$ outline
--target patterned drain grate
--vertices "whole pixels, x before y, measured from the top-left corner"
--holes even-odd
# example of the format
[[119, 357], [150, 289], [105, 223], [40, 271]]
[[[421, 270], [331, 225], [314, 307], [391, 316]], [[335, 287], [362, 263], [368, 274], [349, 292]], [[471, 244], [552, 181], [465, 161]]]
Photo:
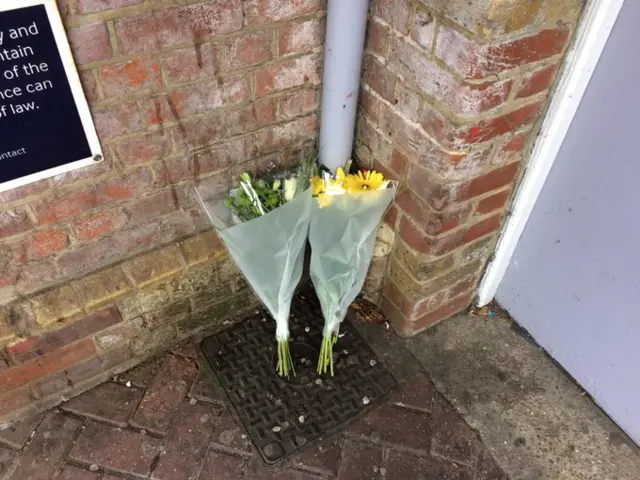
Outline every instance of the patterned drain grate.
[[334, 349], [335, 377], [317, 375], [316, 366], [322, 335], [323, 319], [319, 304], [312, 289], [306, 289], [294, 298], [290, 321], [291, 341], [290, 348], [294, 361], [297, 375], [289, 380], [280, 379], [275, 373], [276, 356], [275, 323], [265, 311], [261, 311], [231, 328], [204, 339], [201, 344], [203, 352], [252, 440], [266, 463], [273, 464], [319, 438], [336, 431], [371, 408], [395, 387], [396, 383], [392, 375], [378, 360], [374, 353], [348, 321], [343, 322], [340, 339]]

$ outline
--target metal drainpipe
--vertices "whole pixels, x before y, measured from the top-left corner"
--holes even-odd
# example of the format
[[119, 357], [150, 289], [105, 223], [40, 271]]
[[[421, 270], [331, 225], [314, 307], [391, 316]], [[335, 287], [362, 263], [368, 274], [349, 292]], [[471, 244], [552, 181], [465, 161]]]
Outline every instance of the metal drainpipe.
[[368, 15], [369, 0], [328, 0], [328, 8], [325, 47], [319, 157], [321, 163], [333, 171], [339, 166], [343, 166], [352, 154], [363, 57]]

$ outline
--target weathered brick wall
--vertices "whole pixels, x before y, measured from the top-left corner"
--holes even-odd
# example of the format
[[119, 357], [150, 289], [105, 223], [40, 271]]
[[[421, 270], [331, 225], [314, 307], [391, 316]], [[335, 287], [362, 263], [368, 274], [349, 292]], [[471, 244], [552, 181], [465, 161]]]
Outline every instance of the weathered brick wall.
[[106, 157], [103, 163], [0, 194], [0, 418], [23, 409], [49, 405], [135, 363], [151, 353], [203, 328], [220, 326], [230, 313], [252, 307], [245, 283], [215, 237], [194, 198], [193, 183], [201, 179], [214, 179], [225, 189], [233, 174], [295, 159], [316, 142], [325, 8], [323, 0], [284, 2], [277, 0], [58, 0]]
[[368, 294], [382, 299], [383, 308], [399, 333], [409, 336], [467, 307], [475, 295], [479, 279], [494, 247], [516, 183], [523, 169], [523, 159], [544, 113], [550, 89], [574, 31], [581, 9], [582, 0], [372, 0], [356, 145], [357, 158], [402, 181], [403, 187], [385, 221], [395, 234], [391, 256], [376, 258], [367, 284]]

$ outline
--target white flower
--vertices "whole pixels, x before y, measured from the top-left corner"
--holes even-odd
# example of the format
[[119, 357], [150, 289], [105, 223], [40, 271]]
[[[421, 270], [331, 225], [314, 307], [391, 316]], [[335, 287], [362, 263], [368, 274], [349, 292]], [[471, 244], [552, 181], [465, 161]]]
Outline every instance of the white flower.
[[286, 201], [290, 201], [294, 198], [297, 188], [297, 177], [292, 177], [284, 180], [284, 196]]

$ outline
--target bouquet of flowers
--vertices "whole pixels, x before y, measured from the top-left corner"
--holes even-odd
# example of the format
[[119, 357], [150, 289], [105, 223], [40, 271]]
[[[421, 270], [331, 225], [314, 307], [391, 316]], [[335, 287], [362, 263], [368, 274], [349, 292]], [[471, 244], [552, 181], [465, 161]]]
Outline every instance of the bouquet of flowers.
[[306, 244], [310, 219], [312, 196], [310, 181], [316, 160], [304, 160], [295, 172], [264, 176], [259, 178], [246, 172], [239, 177], [239, 187], [227, 192], [210, 195], [203, 186], [196, 187], [197, 194], [203, 207], [235, 262], [252, 288], [276, 321], [276, 336], [278, 351], [277, 373], [281, 376], [288, 377], [295, 372], [289, 349], [289, 331], [288, 322], [293, 294], [303, 272], [304, 251]]
[[369, 170], [359, 170], [351, 174], [346, 174], [350, 169], [350, 164], [343, 169], [338, 168], [334, 176], [326, 171], [312, 178], [314, 200], [312, 208], [309, 238], [312, 250], [311, 254], [310, 275], [322, 308], [325, 324], [317, 369], [319, 373], [333, 372], [333, 345], [337, 342], [340, 324], [346, 316], [348, 308], [362, 289], [372, 256], [377, 232], [382, 218], [397, 192], [397, 183], [386, 180], [381, 173]]

